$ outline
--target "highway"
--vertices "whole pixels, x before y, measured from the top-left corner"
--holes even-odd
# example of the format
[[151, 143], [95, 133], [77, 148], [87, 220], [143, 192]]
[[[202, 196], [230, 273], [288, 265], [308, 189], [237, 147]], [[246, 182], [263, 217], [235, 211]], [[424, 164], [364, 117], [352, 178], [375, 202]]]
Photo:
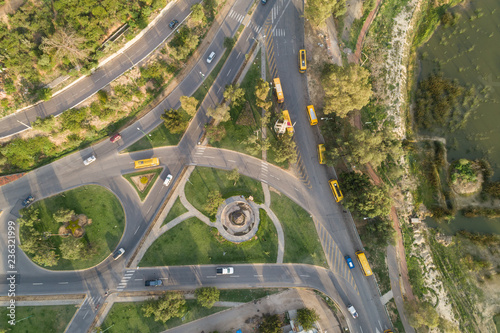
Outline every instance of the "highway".
[[[155, 276], [169, 276], [165, 289], [182, 289], [202, 285], [211, 285], [229, 287], [298, 286], [315, 288], [328, 294], [341, 306], [352, 302], [360, 315], [356, 321], [346, 315], [354, 332], [381, 332], [391, 326], [380, 300], [374, 277], [365, 278], [359, 269], [349, 271], [345, 265], [338, 264], [345, 254], [353, 255], [361, 247], [351, 219], [335, 201], [326, 181], [335, 176], [334, 169], [318, 165], [315, 146], [322, 140], [318, 129], [309, 125], [305, 111], [308, 102], [305, 75], [297, 72], [297, 51], [303, 44], [303, 2], [278, 0], [265, 6], [257, 6], [248, 24], [227, 60], [209, 93], [178, 146], [160, 148], [128, 154], [120, 154], [121, 150], [138, 140], [143, 135], [138, 129], [148, 132], [161, 123], [159, 116], [167, 108], [179, 106], [179, 96], [192, 94], [202, 82], [201, 72], [207, 75], [217, 62], [208, 65], [204, 59], [213, 49], [219, 57], [223, 52], [223, 37], [234, 35], [251, 4], [249, 0], [237, 0], [227, 16], [212, 43], [190, 74], [159, 106], [136, 123], [121, 132], [123, 139], [119, 144], [112, 144], [107, 140], [29, 173], [15, 182], [0, 187], [0, 208], [4, 211], [0, 218], [2, 222], [2, 234], [6, 234], [7, 221], [15, 219], [21, 206], [21, 201], [32, 193], [38, 200], [84, 184], [98, 184], [112, 190], [120, 200], [126, 215], [126, 227], [119, 245], [127, 250], [123, 258], [114, 262], [110, 257], [94, 268], [80, 271], [54, 272], [37, 267], [18, 248], [16, 265], [18, 281], [17, 295], [34, 295], [87, 293], [91, 299], [103, 300], [105, 290], [114, 290], [127, 279], [126, 290], [144, 290], [143, 280]], [[213, 277], [214, 266], [197, 266], [146, 268], [124, 267], [126, 263], [139, 243], [170, 189], [157, 182], [151, 190], [153, 194], [141, 203], [135, 192], [121, 175], [134, 171], [133, 160], [158, 156], [164, 169], [159, 178], [164, 179], [167, 173], [173, 174], [175, 182], [185, 165], [207, 166], [228, 169], [238, 168], [240, 173], [266, 183], [282, 192], [309, 212], [313, 216], [332, 271], [327, 271], [322, 268], [298, 264], [272, 265], [237, 265], [234, 277]], [[281, 77], [285, 94], [285, 107], [289, 110], [295, 126], [295, 137], [300, 155], [301, 178], [263, 161], [240, 153], [197, 145], [207, 119], [205, 113], [206, 109], [219, 103], [222, 99], [223, 87], [232, 82], [256, 38], [265, 42], [272, 75]], [[97, 304], [88, 302], [78, 312], [72, 323], [71, 332], [85, 332], [95, 317]], [[0, 241], [2, 267], [6, 267], [6, 244]], [[98, 161], [84, 167], [82, 160], [94, 153]], [[0, 295], [6, 295], [7, 284], [0, 284]]]

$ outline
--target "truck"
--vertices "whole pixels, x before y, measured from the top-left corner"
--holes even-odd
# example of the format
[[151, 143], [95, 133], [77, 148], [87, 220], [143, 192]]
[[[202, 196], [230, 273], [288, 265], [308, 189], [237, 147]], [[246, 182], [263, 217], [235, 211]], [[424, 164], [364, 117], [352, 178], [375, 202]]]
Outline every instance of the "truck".
[[234, 268], [232, 267], [217, 267], [216, 270], [217, 275], [229, 275], [234, 273]]

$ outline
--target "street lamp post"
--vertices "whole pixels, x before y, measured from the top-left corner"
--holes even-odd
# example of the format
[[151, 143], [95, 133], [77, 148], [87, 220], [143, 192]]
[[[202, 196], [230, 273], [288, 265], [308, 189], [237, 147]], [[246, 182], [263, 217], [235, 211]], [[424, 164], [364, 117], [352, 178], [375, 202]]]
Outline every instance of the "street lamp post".
[[137, 128], [138, 130], [143, 133], [150, 142], [152, 142], [152, 139], [150, 138], [151, 134], [147, 135], [149, 134], [147, 134], [142, 130], [138, 127]]

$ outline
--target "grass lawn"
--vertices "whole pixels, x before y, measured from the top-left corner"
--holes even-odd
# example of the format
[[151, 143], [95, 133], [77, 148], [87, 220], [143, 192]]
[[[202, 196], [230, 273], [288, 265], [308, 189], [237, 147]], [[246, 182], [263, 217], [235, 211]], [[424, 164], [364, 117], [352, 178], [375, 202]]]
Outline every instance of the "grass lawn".
[[324, 267], [328, 267], [322, 246], [321, 246], [313, 220], [307, 212], [284, 195], [271, 192], [271, 208], [280, 221], [284, 230], [285, 244], [284, 263], [305, 263]]
[[[260, 123], [260, 114], [261, 110], [256, 106], [255, 87], [257, 81], [261, 76], [260, 71], [261, 59], [260, 50], [253, 63], [242, 82], [240, 87], [245, 90], [245, 99], [248, 103], [240, 103], [243, 105], [232, 106], [230, 110], [231, 120], [222, 124], [227, 132], [225, 136], [220, 142], [209, 141], [211, 145], [218, 148], [223, 148], [248, 154], [244, 141], [256, 131], [261, 128]], [[240, 116], [244, 111], [247, 120], [243, 122]], [[249, 154], [255, 157], [261, 158], [261, 152], [257, 154]]]
[[213, 307], [209, 309], [203, 307], [198, 304], [196, 300], [186, 300], [188, 311], [183, 322], [180, 318], [172, 318], [164, 323], [160, 321], [155, 321], [154, 316], [148, 317], [144, 317], [141, 307], [146, 302], [120, 303], [115, 303], [100, 328], [110, 333], [124, 333], [122, 332], [135, 333], [157, 333], [181, 325], [226, 309], [225, 307]]
[[167, 215], [162, 225], [166, 224], [177, 217], [188, 211], [182, 204], [179, 197], [178, 196], [174, 204]]
[[2, 319], [0, 322], [0, 331], [3, 332], [29, 333], [36, 332], [49, 332], [53, 333], [64, 332], [67, 325], [76, 311], [78, 309], [73, 305], [55, 305], [51, 306], [16, 306], [16, 325], [12, 326], [8, 323], [9, 317], [7, 317], [8, 310], [5, 306], [0, 309], [0, 315]]
[[272, 288], [268, 289], [220, 289], [220, 301], [239, 302], [248, 302], [265, 297], [269, 295], [275, 294], [284, 290], [285, 289], [281, 289]]
[[[123, 175], [123, 176], [133, 187], [136, 191], [142, 202], [146, 198], [149, 192], [155, 183], [160, 173], [162, 172], [163, 168], [157, 168], [155, 169], [144, 170], [142, 171], [136, 172]], [[132, 177], [146, 174], [150, 174], [151, 173], [155, 173], [155, 174], [150, 182], [146, 188], [141, 193], [139, 190], [131, 179]]]
[[[182, 137], [183, 133], [172, 134], [165, 126], [163, 123], [149, 133], [151, 141], [146, 137], [142, 138], [123, 151], [126, 152], [132, 152], [151, 149], [156, 147], [171, 146], [177, 145]], [[183, 113], [188, 116], [184, 111]]]
[[[55, 212], [60, 208], [67, 208], [74, 211], [77, 214], [85, 214], [88, 218], [92, 220], [92, 224], [86, 226], [84, 238], [93, 249], [93, 254], [77, 260], [69, 260], [60, 258], [57, 265], [47, 268], [57, 270], [72, 270], [89, 268], [99, 263], [107, 257], [116, 247], [123, 233], [125, 224], [124, 212], [120, 203], [113, 193], [103, 187], [95, 185], [89, 185], [80, 187], [40, 201], [36, 203], [32, 206], [40, 211], [40, 231], [47, 231], [53, 234], [58, 233], [60, 224], [55, 222], [52, 217]], [[56, 253], [60, 254], [58, 247], [61, 243], [61, 238], [57, 236], [50, 237], [52, 245], [56, 247]]]
[[277, 257], [277, 234], [274, 225], [265, 212], [261, 210], [261, 218], [257, 238], [240, 244], [231, 243], [218, 235], [217, 229], [208, 226], [194, 217], [184, 221], [158, 238], [148, 250], [140, 263], [140, 267], [150, 266], [213, 264], [250, 263], [276, 263]]
[[264, 196], [261, 183], [249, 177], [241, 175], [235, 186], [233, 181], [227, 179], [227, 175], [230, 171], [223, 170], [205, 167], [196, 167], [192, 173], [185, 187], [185, 191], [186, 197], [192, 205], [205, 215], [210, 217], [214, 220], [216, 216], [211, 216], [205, 211], [206, 200], [210, 191], [217, 190], [222, 194], [223, 198], [228, 198], [236, 195], [253, 196], [255, 203], [264, 203]]

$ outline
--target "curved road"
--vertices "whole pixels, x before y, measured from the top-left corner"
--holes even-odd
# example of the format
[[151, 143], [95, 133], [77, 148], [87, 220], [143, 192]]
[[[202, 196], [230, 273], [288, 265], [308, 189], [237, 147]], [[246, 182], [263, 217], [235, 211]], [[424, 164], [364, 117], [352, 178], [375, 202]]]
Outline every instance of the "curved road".
[[[9, 220], [15, 219], [23, 199], [31, 193], [40, 199], [83, 184], [94, 183], [107, 187], [116, 194], [124, 206], [127, 219], [125, 231], [119, 246], [127, 249], [124, 259], [129, 259], [170, 189], [157, 182], [151, 190], [155, 195], [150, 195], [142, 204], [121, 175], [133, 171], [133, 160], [158, 156], [165, 169], [160, 178], [172, 172], [175, 181], [185, 165], [199, 165], [230, 169], [237, 167], [241, 173], [271, 185], [309, 211], [313, 216], [332, 271], [327, 272], [322, 268], [303, 265], [238, 265], [233, 278], [228, 278], [232, 286], [306, 286], [322, 290], [340, 303], [353, 303], [361, 316], [349, 322], [354, 332], [380, 332], [390, 327], [373, 277], [365, 278], [358, 269], [350, 271], [343, 262], [343, 254], [351, 254], [360, 247], [352, 222], [339, 205], [334, 203], [333, 197], [326, 182], [335, 172], [316, 163], [315, 146], [321, 138], [317, 129], [310, 127], [305, 117], [306, 94], [286, 93], [293, 91], [305, 91], [305, 79], [296, 72], [297, 61], [296, 50], [302, 41], [303, 35], [302, 3], [297, 1], [278, 1], [272, 5], [258, 6], [201, 107], [178, 146], [161, 148], [129, 154], [117, 154], [120, 150], [136, 141], [142, 135], [136, 128], [149, 131], [162, 121], [158, 118], [165, 108], [178, 106], [179, 96], [191, 94], [202, 82], [198, 70], [208, 73], [216, 64], [207, 65], [203, 57], [191, 73], [167, 99], [145, 117], [122, 132], [123, 141], [118, 145], [105, 141], [29, 173], [21, 179], [0, 188], [0, 207], [5, 211], [0, 217], [5, 229]], [[263, 161], [239, 153], [196, 145], [207, 120], [204, 110], [222, 100], [222, 88], [233, 80], [255, 38], [260, 37], [265, 41], [269, 59], [272, 65], [273, 59], [279, 59], [279, 64], [270, 67], [273, 75], [279, 74], [284, 86], [286, 102], [293, 121], [297, 121], [295, 137], [301, 157], [299, 166], [303, 173], [302, 179]], [[138, 274], [137, 280], [128, 278], [127, 289], [143, 289], [140, 281], [148, 276], [169, 274], [170, 278], [166, 288], [183, 288], [195, 282], [216, 286], [222, 279], [210, 277], [214, 267], [165, 267], [137, 270], [124, 267], [125, 260], [114, 261], [109, 258], [94, 268], [75, 272], [52, 272], [34, 266], [19, 249], [17, 255], [17, 294], [57, 294], [85, 292], [94, 300], [101, 300], [106, 289], [115, 289], [125, 278]], [[251, 3], [247, 0], [237, 0], [207, 51], [215, 50], [218, 56], [223, 53], [222, 45], [224, 36], [233, 36]], [[81, 308], [72, 324], [72, 332], [86, 331], [95, 315], [93, 304], [88, 303]], [[86, 168], [81, 161], [94, 152], [98, 160]], [[6, 250], [3, 241], [0, 247], [2, 267], [6, 267]], [[1, 295], [6, 294], [8, 285], [2, 284], [0, 290]], [[292, 31], [292, 44], [285, 36]], [[183, 281], [179, 285], [174, 281]]]

